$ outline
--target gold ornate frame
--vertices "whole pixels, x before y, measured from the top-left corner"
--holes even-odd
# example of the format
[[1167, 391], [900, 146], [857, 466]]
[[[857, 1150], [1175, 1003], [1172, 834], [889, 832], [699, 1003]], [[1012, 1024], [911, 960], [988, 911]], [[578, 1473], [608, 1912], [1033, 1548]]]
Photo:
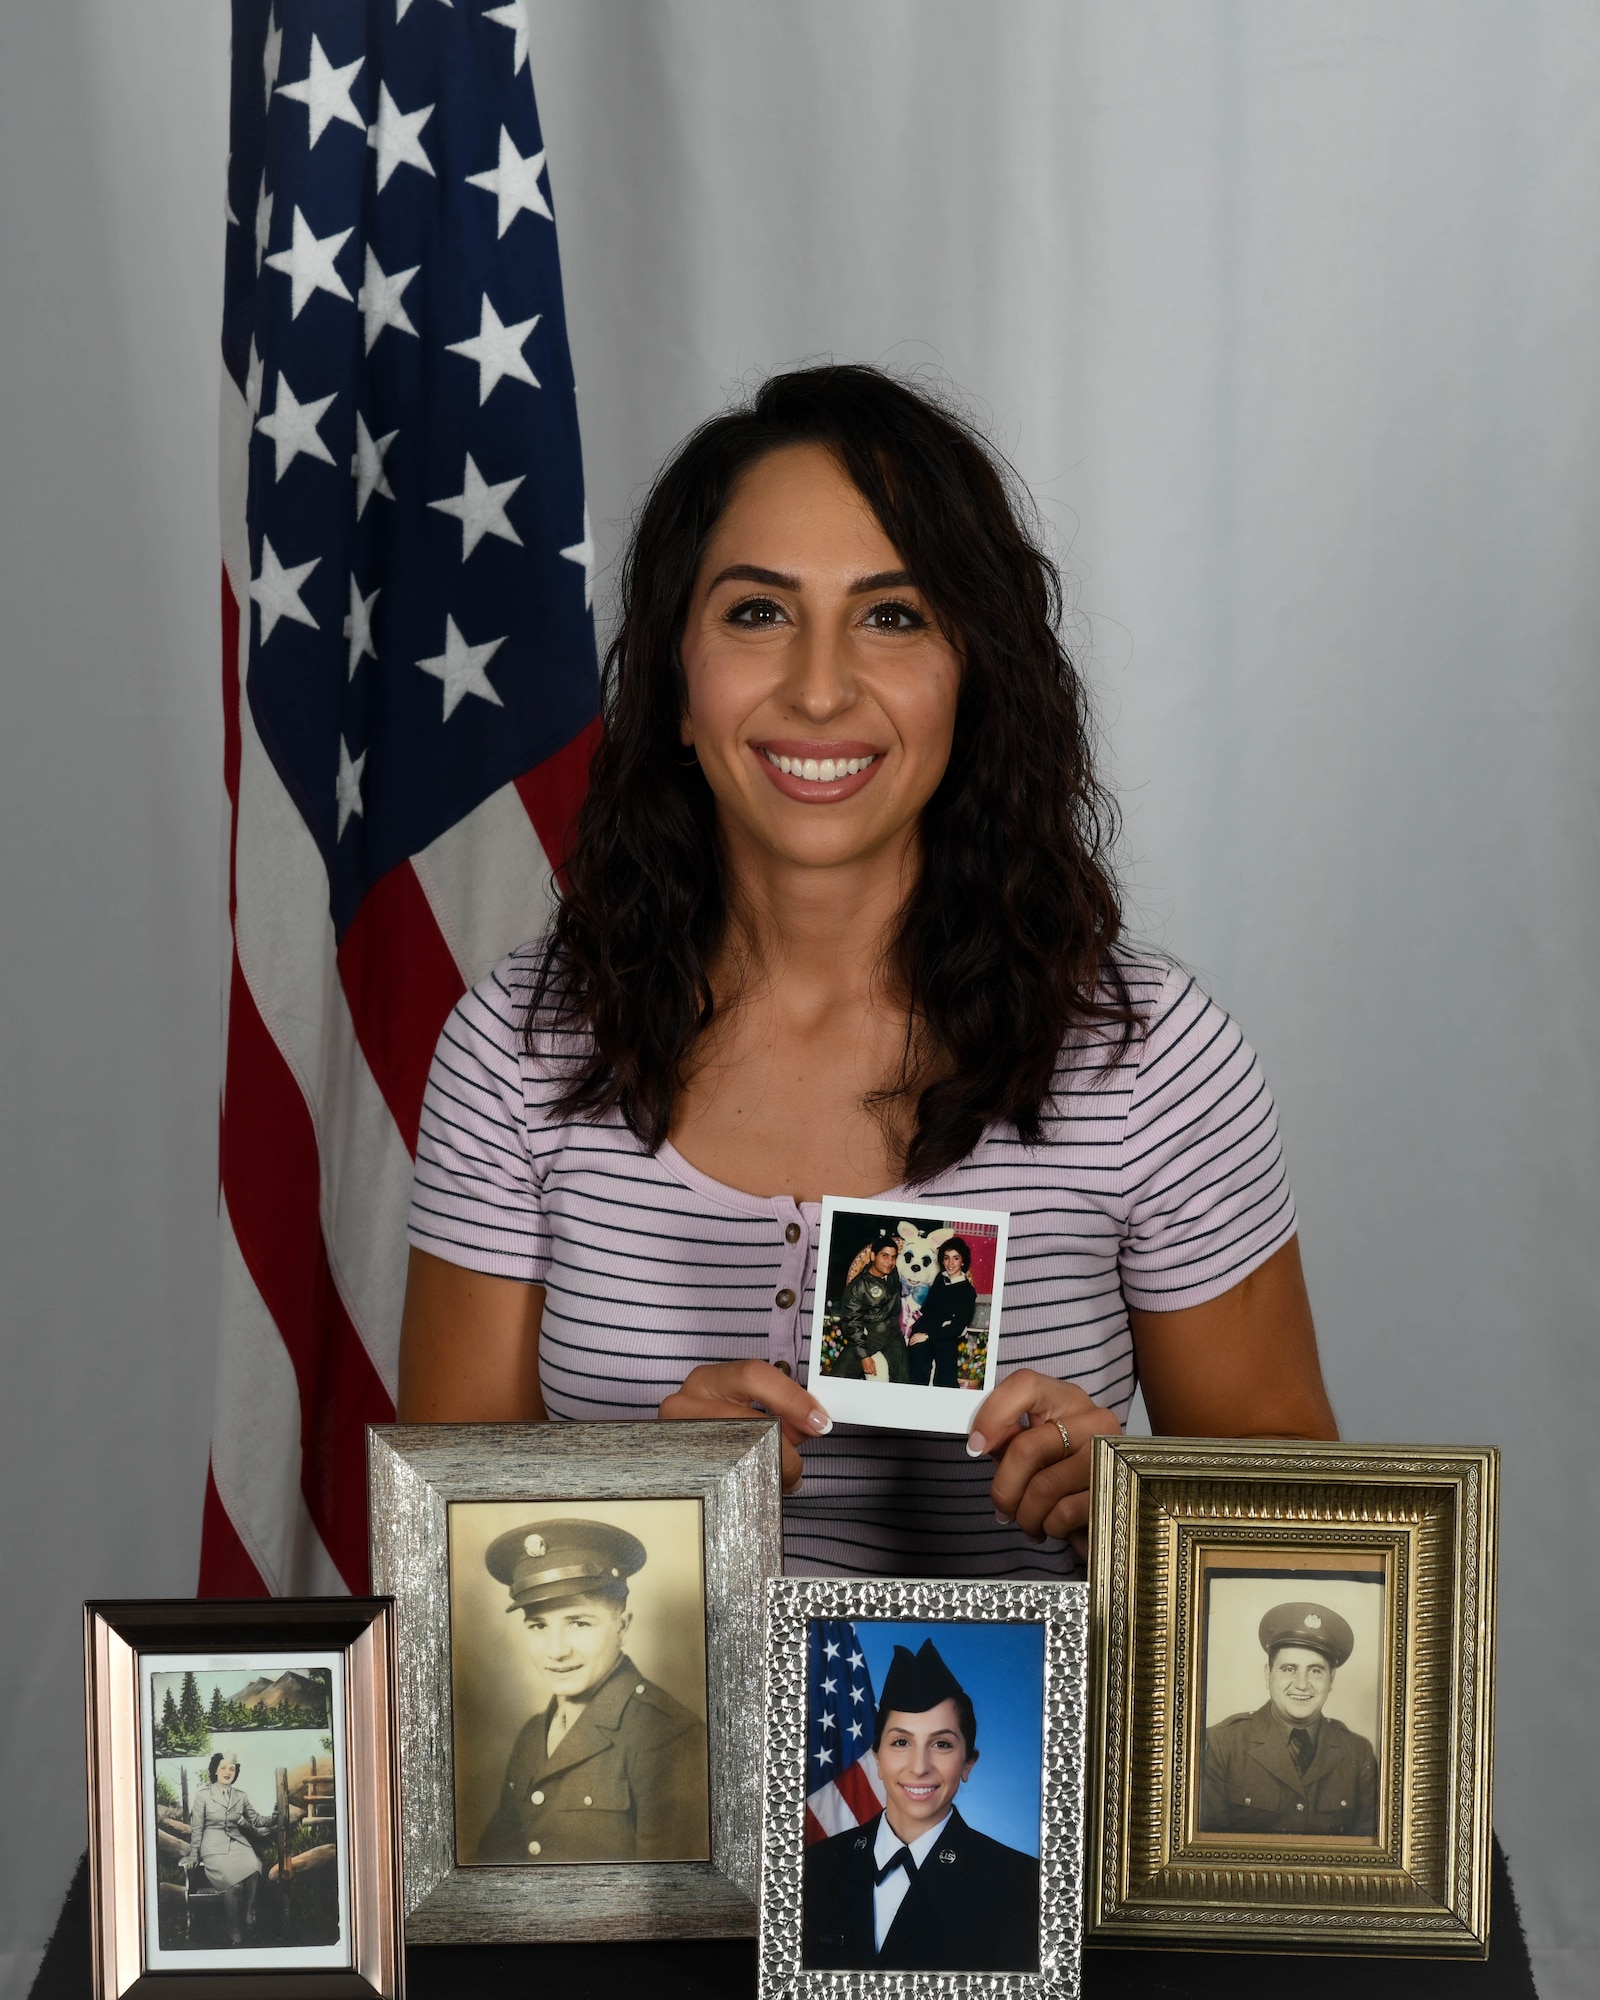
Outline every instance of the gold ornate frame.
[[[1245, 1441], [1096, 1439], [1092, 1497], [1093, 1671], [1090, 1768], [1103, 1774], [1089, 1835], [1088, 1937], [1093, 1943], [1486, 1957], [1488, 1946], [1498, 1454], [1494, 1450]], [[1339, 1557], [1383, 1568], [1386, 1585], [1378, 1838], [1199, 1834], [1196, 1783], [1204, 1734], [1199, 1691], [1204, 1560], [1227, 1551], [1283, 1555], [1285, 1568]]]

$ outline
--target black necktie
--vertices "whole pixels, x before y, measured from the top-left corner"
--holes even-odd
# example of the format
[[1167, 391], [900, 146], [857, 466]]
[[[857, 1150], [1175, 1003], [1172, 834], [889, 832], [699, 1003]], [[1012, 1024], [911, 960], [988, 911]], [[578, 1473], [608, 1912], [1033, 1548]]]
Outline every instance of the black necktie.
[[1289, 1742], [1291, 1752], [1298, 1771], [1303, 1775], [1312, 1759], [1313, 1747], [1309, 1732], [1302, 1728], [1296, 1728], [1290, 1731]]
[[903, 1844], [895, 1852], [876, 1872], [875, 1885], [882, 1885], [895, 1870], [903, 1866], [909, 1880], [913, 1878], [917, 1871], [917, 1864], [908, 1845]]

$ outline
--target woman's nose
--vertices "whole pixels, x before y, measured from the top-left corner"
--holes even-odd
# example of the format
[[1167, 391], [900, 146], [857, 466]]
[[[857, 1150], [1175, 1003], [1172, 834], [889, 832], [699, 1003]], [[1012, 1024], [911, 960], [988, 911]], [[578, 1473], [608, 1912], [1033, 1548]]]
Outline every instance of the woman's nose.
[[844, 638], [819, 623], [803, 628], [789, 654], [788, 694], [796, 709], [812, 721], [826, 721], [846, 709], [854, 702], [856, 693], [852, 661]]

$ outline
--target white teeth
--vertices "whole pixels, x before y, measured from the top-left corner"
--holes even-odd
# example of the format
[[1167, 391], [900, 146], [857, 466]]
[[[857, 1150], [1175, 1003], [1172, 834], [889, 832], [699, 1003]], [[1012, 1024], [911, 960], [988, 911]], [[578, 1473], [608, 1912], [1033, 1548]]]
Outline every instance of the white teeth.
[[875, 762], [874, 755], [834, 759], [799, 759], [767, 750], [762, 753], [768, 761], [786, 775], [812, 782], [832, 783], [857, 774]]
[[[834, 760], [826, 759], [821, 761], [818, 767], [818, 778], [826, 784], [835, 781], [836, 767]], [[839, 766], [839, 775], [843, 775], [842, 766]]]
[[801, 774], [806, 781], [817, 781], [819, 773], [819, 762], [815, 759], [804, 760]]

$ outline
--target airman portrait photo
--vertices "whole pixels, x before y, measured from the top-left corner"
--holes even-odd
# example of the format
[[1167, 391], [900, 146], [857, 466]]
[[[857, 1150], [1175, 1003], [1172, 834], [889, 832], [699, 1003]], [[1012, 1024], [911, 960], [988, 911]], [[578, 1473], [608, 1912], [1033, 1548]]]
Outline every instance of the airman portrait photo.
[[[1211, 1722], [1205, 1731], [1198, 1832], [1242, 1836], [1325, 1836], [1375, 1840], [1378, 1832], [1379, 1781], [1374, 1700], [1365, 1691], [1376, 1684], [1382, 1611], [1382, 1577], [1323, 1580], [1323, 1597], [1341, 1596], [1366, 1628], [1359, 1639], [1351, 1619], [1323, 1599], [1301, 1596], [1272, 1603], [1260, 1614], [1248, 1641], [1239, 1626], [1240, 1599], [1284, 1588], [1285, 1578], [1211, 1576], [1205, 1674], [1236, 1693], [1242, 1684], [1237, 1667], [1222, 1670], [1221, 1654], [1250, 1646], [1256, 1656], [1255, 1686], [1267, 1699]], [[1336, 1714], [1341, 1675], [1352, 1660], [1363, 1687], [1356, 1708], [1365, 1730]], [[1208, 1710], [1223, 1691], [1208, 1689]], [[1231, 1628], [1222, 1637], [1218, 1621]]]
[[[809, 1843], [804, 1854], [801, 1959], [808, 1970], [1032, 1972], [1039, 1966], [1039, 1732], [1042, 1727], [1042, 1633], [1030, 1648], [1031, 1628], [946, 1627], [945, 1648], [964, 1659], [964, 1685], [930, 1635], [915, 1648], [895, 1643], [874, 1711], [865, 1654], [873, 1651], [873, 1623], [855, 1622], [855, 1647], [841, 1663], [825, 1663], [811, 1703], [818, 1758], [835, 1740], [869, 1727], [880, 1810]], [[1029, 1845], [1014, 1845], [971, 1823], [958, 1804], [986, 1749], [998, 1765], [972, 1813]], [[808, 1797], [808, 1820], [837, 1813], [826, 1785]]]
[[704, 1603], [700, 1504], [696, 1499], [531, 1506], [523, 1503], [455, 1503], [451, 1508], [452, 1670], [458, 1860], [463, 1864], [531, 1866], [572, 1863], [690, 1861], [710, 1859]]

